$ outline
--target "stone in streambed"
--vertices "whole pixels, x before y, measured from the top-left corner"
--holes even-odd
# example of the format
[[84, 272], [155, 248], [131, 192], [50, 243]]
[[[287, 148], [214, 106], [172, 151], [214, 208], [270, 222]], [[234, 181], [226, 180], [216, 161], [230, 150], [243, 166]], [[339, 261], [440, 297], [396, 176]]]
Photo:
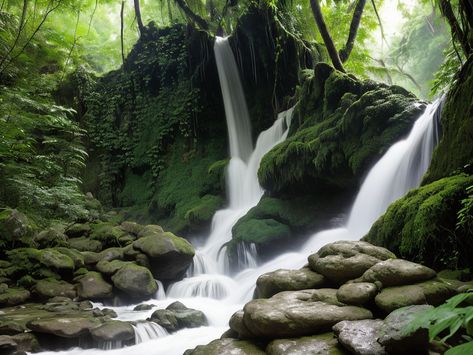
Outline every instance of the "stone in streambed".
[[348, 281], [362, 276], [364, 272], [379, 262], [391, 258], [395, 258], [395, 255], [385, 248], [378, 247], [362, 241], [340, 241], [323, 246], [317, 253], [309, 255], [309, 267], [314, 271], [323, 275], [331, 281], [340, 285]]
[[148, 298], [155, 294], [158, 289], [152, 274], [147, 268], [130, 263], [118, 270], [112, 277], [112, 281], [115, 287], [119, 289], [132, 298], [141, 298], [143, 299]]
[[39, 280], [36, 284], [33, 289], [34, 293], [39, 297], [43, 299], [48, 299], [57, 296], [61, 296], [66, 297], [72, 299], [76, 297], [77, 295], [75, 288], [73, 285], [65, 281], [52, 279], [47, 279]]
[[336, 298], [336, 290], [328, 289], [318, 290], [287, 291], [279, 293], [268, 299], [257, 299], [245, 304], [243, 320], [245, 325], [253, 336], [270, 338], [293, 337], [303, 336], [330, 330], [333, 325], [343, 320], [349, 320], [372, 319], [372, 314], [369, 310], [355, 306], [347, 306], [339, 302]]
[[40, 319], [31, 321], [27, 324], [28, 328], [35, 332], [40, 333], [52, 334], [60, 337], [73, 338], [88, 334], [91, 329], [95, 328], [101, 324], [100, 320], [90, 317], [83, 317], [79, 316], [75, 317], [58, 317], [46, 319]]
[[125, 341], [129, 340], [134, 339], [135, 335], [134, 329], [130, 323], [116, 320], [111, 320], [113, 321], [108, 321], [96, 328], [90, 330], [91, 335], [95, 340], [106, 341]]
[[407, 285], [432, 279], [436, 276], [436, 272], [428, 267], [402, 259], [389, 259], [378, 263], [365, 272], [362, 276], [363, 281], [370, 282], [378, 281], [382, 283], [383, 287]]
[[317, 335], [298, 338], [284, 339], [278, 339], [270, 342], [266, 348], [266, 354], [271, 355], [342, 355], [349, 354], [340, 345], [334, 337], [333, 333], [326, 333]]
[[183, 355], [220, 355], [224, 354], [239, 355], [265, 355], [264, 351], [256, 345], [250, 342], [242, 340], [238, 340], [229, 338], [219, 339], [213, 341], [206, 345], [199, 345], [194, 349], [185, 351]]
[[175, 315], [172, 311], [164, 309], [161, 309], [154, 311], [149, 320], [154, 322], [158, 324], [164, 328], [169, 332], [173, 332], [179, 330], [180, 328], [177, 319]]
[[194, 309], [188, 308], [180, 302], [176, 301], [168, 306], [166, 310], [173, 312], [177, 320], [178, 324], [180, 328], [193, 328], [202, 326], [207, 325], [207, 319], [205, 315], [202, 311]]
[[68, 242], [71, 248], [73, 248], [82, 252], [98, 252], [102, 250], [102, 243], [99, 241], [84, 237], [80, 237], [82, 238], [71, 238]]
[[342, 285], [337, 291], [337, 297], [340, 302], [345, 303], [351, 305], [363, 305], [367, 303], [375, 297], [378, 291], [378, 287], [373, 283], [362, 282], [364, 283], [350, 283]]
[[384, 324], [383, 320], [375, 320], [342, 321], [336, 324], [333, 328], [333, 330], [337, 337], [339, 342], [351, 353], [359, 355], [383, 355], [387, 353], [382, 345], [377, 342], [380, 330]]
[[232, 315], [229, 322], [230, 329], [237, 333], [239, 338], [242, 339], [252, 338], [253, 337], [251, 333], [247, 328], [244, 323], [243, 318], [244, 314], [243, 310], [239, 310]]
[[29, 291], [25, 289], [21, 288], [6, 288], [0, 295], [0, 306], [11, 306], [18, 305], [24, 303], [29, 299], [31, 295]]
[[79, 298], [83, 299], [96, 300], [111, 298], [113, 297], [113, 287], [107, 282], [103, 279], [101, 274], [97, 272], [90, 271], [84, 275], [79, 277], [76, 279], [78, 283], [77, 287], [77, 291]]
[[326, 287], [328, 282], [324, 276], [313, 271], [306, 267], [298, 270], [293, 270], [281, 269], [261, 275], [257, 280], [255, 294], [255, 298], [268, 298], [282, 291], [291, 291], [307, 289], [314, 289], [324, 287]]
[[134, 311], [145, 311], [150, 310], [154, 307], [156, 307], [155, 305], [149, 304], [140, 304], [136, 306], [135, 306], [133, 310]]

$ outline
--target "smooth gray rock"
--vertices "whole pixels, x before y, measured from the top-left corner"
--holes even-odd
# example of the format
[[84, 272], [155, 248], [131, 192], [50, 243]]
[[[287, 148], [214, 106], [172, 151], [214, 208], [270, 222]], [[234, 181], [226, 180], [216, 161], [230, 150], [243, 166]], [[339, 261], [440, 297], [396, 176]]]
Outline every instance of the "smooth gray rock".
[[218, 339], [213, 341], [206, 345], [201, 345], [192, 350], [187, 350], [183, 355], [221, 355], [225, 354], [232, 355], [265, 355], [265, 352], [255, 345], [247, 341], [228, 338], [223, 339]]
[[270, 342], [266, 348], [266, 354], [271, 355], [340, 355], [349, 354], [338, 343], [332, 332], [323, 334], [298, 338], [284, 339], [278, 339]]
[[375, 297], [378, 291], [377, 286], [373, 283], [364, 282], [360, 283], [351, 283], [345, 284], [340, 287], [337, 292], [337, 297], [339, 301], [351, 305], [363, 305], [367, 303]]
[[436, 272], [430, 268], [422, 265], [405, 260], [399, 259], [389, 259], [378, 263], [370, 268], [363, 274], [362, 279], [367, 282], [371, 282], [380, 281], [383, 285], [383, 287], [408, 285], [411, 284], [429, 280], [436, 276]]
[[395, 258], [395, 255], [385, 248], [378, 247], [362, 241], [339, 241], [327, 245], [323, 247], [316, 253], [309, 256], [309, 267], [314, 271], [323, 275], [333, 282], [340, 285], [348, 281], [362, 276], [364, 272], [379, 262], [391, 258]]
[[256, 285], [255, 298], [268, 298], [281, 291], [291, 291], [307, 289], [314, 289], [328, 286], [328, 281], [324, 276], [313, 271], [306, 267], [298, 270], [293, 270], [281, 269], [261, 275], [257, 280]]
[[113, 298], [113, 289], [112, 285], [105, 281], [100, 273], [91, 271], [76, 279], [78, 283], [77, 287], [77, 291], [78, 295], [81, 299], [98, 300], [109, 298]]
[[253, 337], [250, 332], [245, 325], [243, 319], [244, 314], [243, 310], [240, 310], [236, 312], [231, 316], [229, 323], [230, 328], [237, 333], [239, 338], [244, 339], [251, 338]]
[[38, 333], [42, 333], [51, 334], [67, 338], [73, 338], [88, 334], [91, 329], [95, 328], [101, 324], [100, 320], [90, 317], [82, 317], [78, 316], [72, 317], [64, 317], [58, 316], [58, 317], [46, 319], [40, 319], [31, 321], [27, 324], [28, 328]]
[[361, 355], [382, 355], [387, 354], [383, 346], [377, 342], [379, 335], [379, 331], [384, 324], [383, 320], [374, 320], [344, 321], [338, 323], [332, 328], [338, 339], [339, 343], [349, 351], [354, 354]]
[[111, 320], [113, 321], [108, 321], [96, 328], [89, 330], [94, 339], [104, 341], [125, 341], [129, 340], [134, 339], [135, 335], [133, 327], [130, 323], [116, 320]]
[[287, 291], [279, 293], [268, 299], [257, 299], [245, 304], [243, 320], [245, 325], [252, 335], [256, 337], [278, 338], [285, 337], [295, 337], [316, 334], [328, 330], [339, 321], [348, 320], [371, 319], [373, 314], [368, 310], [360, 307], [341, 304], [336, 298], [336, 290], [328, 289], [318, 290]]
[[131, 263], [119, 269], [112, 277], [112, 281], [115, 287], [121, 290], [128, 295], [134, 298], [145, 299], [155, 294], [158, 289], [152, 274], [147, 268]]

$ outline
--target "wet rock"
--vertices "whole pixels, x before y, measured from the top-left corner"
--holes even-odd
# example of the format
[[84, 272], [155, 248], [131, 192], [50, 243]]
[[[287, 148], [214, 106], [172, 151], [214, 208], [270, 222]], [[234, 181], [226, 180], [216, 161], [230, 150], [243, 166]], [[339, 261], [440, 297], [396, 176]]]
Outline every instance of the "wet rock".
[[374, 298], [378, 291], [377, 286], [373, 283], [364, 282], [362, 283], [351, 283], [345, 284], [340, 287], [337, 292], [337, 297], [340, 302], [345, 303], [351, 305], [363, 305], [367, 303]]
[[327, 281], [325, 277], [307, 268], [303, 268], [298, 270], [291, 270], [281, 269], [261, 275], [256, 282], [255, 298], [268, 298], [281, 291], [291, 291], [307, 289], [314, 289], [328, 286], [327, 285]]
[[[187, 240], [180, 238], [169, 232], [153, 232], [153, 234], [145, 234], [146, 236], [140, 238], [133, 243], [133, 247], [145, 254], [149, 257], [152, 271], [156, 279], [163, 280], [174, 280], [180, 278], [192, 262], [195, 252], [193, 247]], [[148, 226], [139, 234], [144, 234]]]
[[108, 308], [104, 308], [101, 310], [104, 316], [107, 316], [111, 318], [115, 318], [118, 317], [117, 313], [112, 309]]
[[39, 297], [43, 299], [48, 299], [57, 296], [61, 296], [66, 297], [71, 299], [75, 298], [77, 294], [74, 286], [66, 281], [51, 279], [42, 279], [44, 280], [39, 280], [36, 284], [33, 289], [35, 294]]
[[362, 276], [364, 272], [379, 262], [391, 258], [395, 258], [395, 255], [385, 248], [374, 246], [366, 242], [358, 241], [341, 241], [329, 244], [323, 247], [316, 253], [309, 256], [309, 267], [314, 271], [323, 275], [336, 284], [342, 284], [348, 281]]
[[63, 317], [59, 316], [54, 318], [33, 320], [27, 324], [28, 328], [35, 332], [40, 333], [52, 334], [58, 336], [68, 338], [73, 338], [88, 334], [91, 329], [95, 328], [101, 324], [100, 320], [90, 317], [82, 317], [78, 316], [74, 317]]
[[3, 306], [11, 306], [18, 305], [24, 303], [29, 299], [31, 294], [28, 290], [21, 288], [9, 288], [4, 291], [4, 292], [0, 294], [0, 305]]
[[125, 341], [129, 340], [134, 339], [135, 335], [133, 327], [130, 323], [116, 320], [111, 320], [113, 321], [108, 321], [96, 328], [90, 330], [92, 337], [97, 340], [106, 341]]
[[102, 250], [102, 243], [99, 241], [88, 238], [82, 237], [81, 238], [77, 238], [69, 239], [68, 243], [69, 243], [70, 247], [80, 251], [87, 252], [85, 251], [94, 252], [98, 252]]
[[243, 318], [244, 314], [243, 310], [239, 310], [232, 315], [229, 322], [229, 325], [231, 329], [232, 330], [238, 334], [238, 337], [242, 339], [253, 338], [253, 337], [251, 333], [247, 328], [244, 323]]
[[65, 234], [70, 238], [77, 238], [87, 236], [91, 233], [91, 228], [89, 224], [76, 223], [66, 229]]
[[380, 330], [380, 337], [377, 341], [382, 345], [383, 345], [388, 353], [399, 354], [405, 353], [407, 349], [415, 349], [417, 354], [422, 354], [427, 353], [429, 344], [428, 329], [420, 328], [415, 331], [410, 333], [406, 333], [406, 326], [420, 313], [433, 308], [432, 306], [424, 305], [417, 305], [415, 306], [410, 306], [398, 309], [389, 314], [385, 319], [383, 325]]
[[383, 320], [361, 320], [357, 321], [343, 321], [336, 324], [333, 328], [333, 330], [337, 337], [339, 343], [353, 354], [362, 355], [382, 355], [387, 354], [383, 346], [377, 342], [381, 328], [384, 324]]
[[428, 267], [402, 259], [388, 259], [373, 266], [363, 274], [362, 278], [364, 281], [371, 282], [379, 281], [382, 283], [383, 287], [407, 285], [432, 279], [436, 276], [436, 272]]
[[122, 260], [124, 257], [124, 252], [122, 248], [113, 247], [104, 250], [99, 253], [100, 259], [101, 261], [105, 261]]
[[73, 260], [75, 270], [81, 268], [85, 266], [84, 258], [83, 256], [78, 250], [70, 248], [62, 247], [56, 247], [54, 249], [63, 254], [69, 257]]
[[173, 332], [179, 329], [180, 329], [177, 319], [175, 315], [172, 311], [165, 309], [161, 309], [154, 311], [150, 318], [150, 320], [158, 324], [164, 328], [169, 332]]
[[11, 350], [16, 348], [17, 347], [17, 343], [13, 340], [11, 336], [5, 335], [0, 335], [0, 349], [3, 350], [8, 349], [6, 350]]
[[456, 290], [449, 284], [439, 279], [435, 279], [416, 284], [410, 285], [384, 288], [375, 298], [375, 302], [378, 307], [385, 312], [388, 313], [398, 308], [413, 305], [429, 304], [434, 305], [438, 305], [442, 303], [447, 299], [456, 294]]
[[102, 260], [97, 263], [96, 267], [99, 272], [105, 275], [111, 276], [117, 272], [119, 270], [126, 265], [130, 263], [131, 262], [126, 262], [119, 260], [114, 260], [110, 261]]
[[91, 271], [75, 280], [78, 282], [77, 289], [78, 296], [82, 299], [97, 300], [105, 299], [113, 297], [113, 287], [109, 283], [105, 281], [100, 273]]
[[39, 251], [39, 256], [38, 261], [45, 266], [54, 270], [61, 271], [71, 271], [75, 269], [74, 261], [68, 256], [62, 253], [57, 250], [49, 248], [50, 249], [43, 249]]
[[233, 339], [229, 338], [219, 339], [213, 341], [206, 345], [198, 345], [195, 349], [191, 350], [187, 350], [183, 355], [220, 355], [224, 354], [241, 355], [264, 355], [265, 353], [262, 349], [254, 344], [247, 341]]
[[286, 339], [278, 339], [270, 342], [266, 348], [266, 354], [271, 355], [341, 355], [348, 354], [338, 343], [332, 332], [323, 334], [298, 338]]
[[112, 277], [112, 281], [114, 286], [133, 298], [138, 298], [145, 299], [155, 294], [157, 290], [157, 285], [150, 271], [146, 268], [131, 263], [126, 265], [116, 272]]
[[193, 328], [203, 326], [208, 324], [207, 319], [205, 315], [202, 311], [194, 309], [188, 308], [180, 302], [176, 301], [168, 306], [165, 310], [172, 311], [177, 320], [179, 328]]
[[42, 349], [38, 341], [34, 335], [30, 333], [24, 333], [22, 334], [17, 334], [12, 336], [12, 338], [17, 344], [16, 349], [14, 349], [18, 352], [38, 352]]
[[139, 231], [137, 235], [139, 238], [144, 237], [151, 235], [155, 235], [164, 234], [164, 231], [162, 227], [158, 225], [146, 225]]
[[129, 221], [125, 221], [120, 224], [120, 227], [123, 231], [133, 235], [138, 236], [139, 235], [141, 231], [143, 231], [145, 227], [142, 225], [135, 222]]
[[343, 320], [349, 320], [372, 319], [372, 313], [368, 310], [360, 307], [342, 305], [336, 298], [336, 290], [326, 289], [318, 290], [287, 291], [279, 293], [268, 299], [257, 299], [245, 304], [243, 322], [252, 335], [259, 337], [278, 338], [303, 336], [330, 330], [333, 325]]
[[141, 304], [134, 307], [133, 311], [143, 311], [150, 310], [154, 307], [156, 307], [155, 305], [149, 304]]

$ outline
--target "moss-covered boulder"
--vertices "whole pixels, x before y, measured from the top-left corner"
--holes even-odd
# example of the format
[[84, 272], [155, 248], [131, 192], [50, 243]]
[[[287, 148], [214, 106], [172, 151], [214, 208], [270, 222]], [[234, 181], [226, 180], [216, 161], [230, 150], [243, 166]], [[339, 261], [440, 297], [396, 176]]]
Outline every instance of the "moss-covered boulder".
[[460, 211], [462, 207], [461, 201], [467, 197], [467, 188], [473, 184], [473, 176], [461, 174], [438, 180], [411, 191], [407, 195], [393, 203], [384, 215], [377, 220], [364, 240], [374, 244], [386, 247], [403, 258], [422, 263], [437, 268], [464, 266], [472, 266], [470, 251], [473, 247], [473, 243], [470, 232], [457, 225]]
[[113, 224], [105, 222], [99, 222], [91, 225], [91, 229], [90, 238], [94, 240], [98, 241], [106, 248], [117, 247], [121, 247], [120, 238], [127, 234], [124, 230], [117, 226]]
[[21, 288], [5, 288], [0, 294], [0, 305], [3, 306], [11, 306], [18, 305], [24, 303], [29, 299], [31, 295], [29, 291], [25, 289]]
[[35, 227], [33, 223], [28, 220], [27, 216], [15, 209], [5, 208], [0, 213], [0, 243], [3, 248], [10, 248], [14, 245], [17, 246], [29, 246], [32, 234]]
[[134, 299], [147, 299], [154, 295], [158, 290], [156, 282], [151, 273], [147, 268], [131, 263], [118, 270], [112, 277], [112, 281], [115, 287], [123, 292], [128, 296]]
[[72, 299], [76, 297], [77, 293], [75, 287], [71, 284], [65, 281], [60, 281], [53, 279], [44, 279], [38, 281], [35, 285], [33, 289], [34, 294], [43, 299], [48, 299], [57, 296], [67, 297]]
[[266, 354], [271, 355], [299, 354], [342, 355], [349, 354], [337, 341], [333, 333], [325, 333], [322, 334], [298, 338], [284, 339], [279, 339], [271, 341], [266, 348]]
[[73, 238], [77, 238], [87, 236], [91, 233], [91, 228], [89, 224], [83, 223], [77, 223], [68, 227], [65, 231], [65, 233], [68, 237]]
[[213, 341], [206, 345], [199, 345], [194, 349], [185, 351], [183, 355], [217, 355], [224, 354], [247, 355], [264, 355], [265, 351], [260, 347], [252, 343], [247, 341], [227, 338], [228, 339], [218, 339]]
[[90, 330], [97, 327], [101, 324], [100, 320], [93, 317], [84, 317], [78, 316], [74, 317], [60, 316], [55, 318], [33, 320], [28, 323], [27, 327], [37, 333], [50, 334], [66, 338], [74, 338], [89, 334]]
[[192, 261], [195, 252], [193, 247], [188, 241], [169, 232], [162, 233], [153, 233], [138, 239], [133, 243], [133, 247], [149, 257], [152, 271], [156, 279], [163, 280], [174, 280], [182, 276]]
[[44, 249], [39, 251], [38, 261], [45, 266], [54, 270], [61, 271], [71, 271], [75, 269], [75, 264], [71, 257], [70, 257], [55, 249], [48, 248], [50, 249]]
[[111, 298], [113, 297], [113, 289], [112, 285], [105, 281], [101, 274], [93, 271], [90, 271], [85, 274], [76, 278], [77, 284], [77, 292], [78, 296], [82, 299], [91, 300], [101, 300]]
[[103, 247], [101, 242], [97, 240], [93, 240], [89, 238], [83, 237], [79, 237], [81, 238], [73, 238], [69, 239], [68, 244], [69, 242], [70, 247], [76, 249], [80, 251], [84, 251], [97, 252], [101, 251]]
[[50, 227], [40, 232], [34, 236], [33, 241], [37, 247], [42, 248], [47, 248], [60, 246], [60, 247], [64, 246], [68, 246], [68, 239], [64, 232], [63, 228], [57, 227]]
[[95, 340], [102, 341], [126, 341], [134, 339], [135, 335], [134, 329], [130, 323], [116, 320], [111, 320], [113, 321], [108, 321], [97, 327], [90, 330], [91, 335]]

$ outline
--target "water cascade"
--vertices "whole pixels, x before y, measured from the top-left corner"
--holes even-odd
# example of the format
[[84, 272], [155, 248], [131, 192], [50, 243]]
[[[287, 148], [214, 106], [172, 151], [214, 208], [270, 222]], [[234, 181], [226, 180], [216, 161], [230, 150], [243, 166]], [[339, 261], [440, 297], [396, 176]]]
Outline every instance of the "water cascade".
[[[235, 223], [259, 201], [263, 193], [257, 179], [257, 171], [262, 157], [273, 147], [287, 137], [293, 108], [279, 115], [273, 126], [260, 134], [253, 151], [248, 113], [234, 57], [227, 39], [217, 38], [214, 49], [216, 58], [227, 120], [231, 159], [227, 170], [227, 190], [229, 194], [229, 206], [214, 215], [210, 234], [205, 245], [197, 250], [193, 266], [189, 270], [185, 279], [170, 286], [167, 293], [147, 302], [162, 309], [178, 299], [188, 307], [201, 310], [207, 315], [209, 326], [183, 330], [167, 335], [164, 329], [149, 322], [139, 322], [134, 326], [137, 346], [107, 351], [107, 354], [145, 354], [164, 355], [182, 354], [184, 350], [220, 337], [223, 332], [228, 329], [228, 321], [231, 315], [251, 299], [256, 280], [261, 274], [281, 268], [299, 268], [307, 262], [307, 256], [326, 244], [338, 240], [358, 240], [368, 231], [375, 220], [384, 213], [390, 203], [402, 196], [411, 188], [418, 186], [429, 164], [433, 150], [438, 140], [438, 118], [442, 100], [438, 100], [429, 105], [415, 123], [408, 137], [393, 145], [373, 167], [362, 184], [346, 223], [339, 228], [320, 232], [312, 235], [298, 253], [282, 254], [264, 265], [256, 266], [252, 245], [242, 246], [238, 252], [240, 261], [247, 268], [231, 278], [223, 246], [231, 239], [231, 230]], [[154, 310], [133, 311], [134, 305], [112, 308], [118, 313], [118, 319], [135, 322], [149, 317]], [[66, 354], [78, 354], [103, 355], [105, 351], [96, 349], [91, 350], [73, 349]]]

